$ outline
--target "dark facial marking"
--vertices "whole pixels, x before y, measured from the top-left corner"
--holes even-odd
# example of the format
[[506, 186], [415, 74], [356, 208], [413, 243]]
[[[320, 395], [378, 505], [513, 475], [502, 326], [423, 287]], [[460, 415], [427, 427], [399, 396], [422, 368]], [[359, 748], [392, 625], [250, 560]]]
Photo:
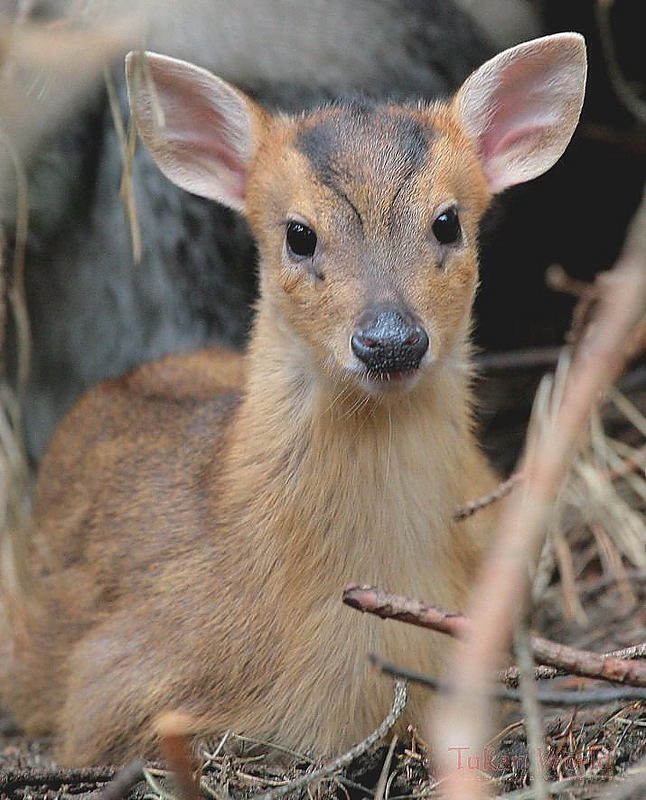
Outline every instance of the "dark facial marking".
[[349, 204], [362, 227], [363, 223], [360, 212], [350, 199], [348, 188], [356, 178], [379, 176], [386, 182], [397, 185], [395, 199], [403, 187], [421, 167], [428, 153], [432, 131], [423, 127], [411, 117], [394, 109], [365, 102], [354, 101], [333, 107], [320, 122], [305, 125], [296, 138], [296, 146], [308, 159], [321, 182], [336, 193]]
[[396, 115], [394, 119], [394, 130], [397, 136], [400, 149], [410, 170], [411, 175], [420, 168], [427, 154], [431, 136], [431, 131], [425, 129], [413, 118], [403, 115]]

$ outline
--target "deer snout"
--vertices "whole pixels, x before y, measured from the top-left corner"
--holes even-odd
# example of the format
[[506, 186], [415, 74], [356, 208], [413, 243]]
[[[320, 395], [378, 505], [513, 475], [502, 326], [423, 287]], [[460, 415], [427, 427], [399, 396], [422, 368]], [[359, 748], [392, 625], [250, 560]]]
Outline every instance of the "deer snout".
[[388, 378], [403, 373], [409, 373], [418, 369], [422, 359], [429, 347], [429, 337], [424, 328], [408, 314], [399, 310], [382, 309], [365, 312], [351, 339], [351, 348], [354, 353], [365, 365], [371, 377], [378, 378], [384, 377]]

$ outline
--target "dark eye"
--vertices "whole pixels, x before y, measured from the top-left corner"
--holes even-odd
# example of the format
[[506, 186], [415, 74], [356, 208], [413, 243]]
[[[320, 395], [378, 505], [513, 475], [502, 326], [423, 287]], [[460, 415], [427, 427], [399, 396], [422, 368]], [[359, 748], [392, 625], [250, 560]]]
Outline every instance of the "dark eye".
[[456, 208], [449, 208], [438, 216], [434, 222], [431, 230], [440, 244], [450, 244], [455, 242], [460, 238], [461, 230], [458, 214]]
[[300, 257], [310, 257], [314, 254], [317, 243], [317, 237], [313, 230], [301, 223], [292, 221], [288, 223], [286, 237], [288, 248], [293, 255]]

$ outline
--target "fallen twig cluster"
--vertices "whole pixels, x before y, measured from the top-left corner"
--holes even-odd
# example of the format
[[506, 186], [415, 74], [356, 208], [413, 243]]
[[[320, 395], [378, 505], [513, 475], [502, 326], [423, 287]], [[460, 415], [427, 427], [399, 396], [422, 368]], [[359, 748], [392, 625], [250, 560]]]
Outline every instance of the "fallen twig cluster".
[[[599, 400], [623, 368], [635, 326], [642, 317], [646, 302], [646, 196], [616, 269], [599, 280], [600, 292], [592, 322], [583, 335], [571, 362], [561, 362], [553, 384], [545, 383], [539, 392], [522, 467], [524, 478], [521, 490], [513, 493], [502, 502], [495, 543], [473, 596], [472, 623], [463, 643], [456, 649], [452, 671], [453, 689], [436, 721], [436, 747], [450, 800], [477, 800], [485, 795], [484, 789], [470, 775], [459, 772], [447, 755], [448, 749], [456, 740], [473, 752], [479, 752], [487, 738], [490, 684], [498, 662], [509, 646], [517, 613], [526, 607], [532, 578], [543, 546], [547, 521], [557, 495]], [[627, 675], [614, 663], [602, 659], [593, 668], [605, 677], [625, 679]], [[630, 680], [643, 681], [643, 666], [636, 663], [636, 672], [629, 668]]]
[[[538, 664], [549, 666], [551, 670], [536, 674], [541, 678], [557, 677], [559, 672], [620, 683], [637, 687], [646, 687], [646, 661], [636, 660], [646, 654], [646, 642], [619, 652], [599, 654], [566, 646], [541, 637], [531, 637], [531, 643], [534, 659]], [[472, 628], [471, 622], [464, 614], [446, 611], [428, 605], [420, 601], [389, 593], [377, 587], [365, 587], [352, 584], [344, 590], [343, 599], [345, 604], [362, 611], [372, 613], [384, 619], [394, 619], [460, 638], [466, 637]], [[505, 683], [508, 674], [517, 678], [517, 671], [509, 673], [505, 672], [498, 675]], [[426, 675], [428, 685], [433, 685], [433, 679]], [[504, 695], [510, 699], [516, 699], [516, 695]], [[392, 668], [388, 674], [394, 674]]]

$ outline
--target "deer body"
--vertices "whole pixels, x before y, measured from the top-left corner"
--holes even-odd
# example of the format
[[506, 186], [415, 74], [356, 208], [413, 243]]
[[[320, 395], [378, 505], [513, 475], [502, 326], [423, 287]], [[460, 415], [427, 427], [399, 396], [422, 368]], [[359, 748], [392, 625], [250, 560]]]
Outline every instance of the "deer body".
[[[441, 672], [446, 648], [438, 635], [360, 615], [340, 605], [340, 591], [349, 580], [372, 583], [451, 609], [463, 608], [486, 538], [487, 514], [459, 524], [452, 519], [455, 506], [490, 489], [494, 482], [472, 434], [468, 358], [470, 311], [477, 281], [476, 228], [493, 191], [537, 173], [537, 166], [518, 158], [516, 129], [508, 113], [498, 133], [493, 119], [479, 135], [477, 128], [490, 112], [479, 104], [499, 73], [486, 65], [467, 82], [452, 104], [427, 107], [340, 104], [301, 118], [270, 118], [235, 90], [194, 66], [150, 55], [151, 90], [131, 57], [131, 91], [141, 134], [164, 172], [181, 185], [245, 211], [257, 238], [261, 257], [261, 297], [249, 352], [243, 359], [220, 350], [168, 358], [93, 390], [69, 415], [55, 437], [39, 481], [39, 528], [34, 557], [39, 587], [28, 645], [0, 661], [6, 700], [29, 730], [55, 730], [64, 762], [84, 764], [152, 749], [155, 716], [168, 708], [188, 712], [199, 735], [232, 730], [321, 754], [342, 750], [362, 738], [383, 718], [391, 701], [391, 685], [370, 671], [365, 654], [373, 650], [411, 670]], [[583, 69], [581, 38], [565, 34], [525, 45], [499, 57], [502, 71], [535, 61], [554, 92], [554, 69], [574, 76], [566, 84], [570, 131], [579, 113]], [[559, 156], [570, 134], [554, 133], [556, 144], [543, 131], [535, 160], [542, 171]], [[404, 723], [421, 719], [421, 699], [415, 692]], [[165, 115], [161, 129], [155, 120], [157, 104]]]

